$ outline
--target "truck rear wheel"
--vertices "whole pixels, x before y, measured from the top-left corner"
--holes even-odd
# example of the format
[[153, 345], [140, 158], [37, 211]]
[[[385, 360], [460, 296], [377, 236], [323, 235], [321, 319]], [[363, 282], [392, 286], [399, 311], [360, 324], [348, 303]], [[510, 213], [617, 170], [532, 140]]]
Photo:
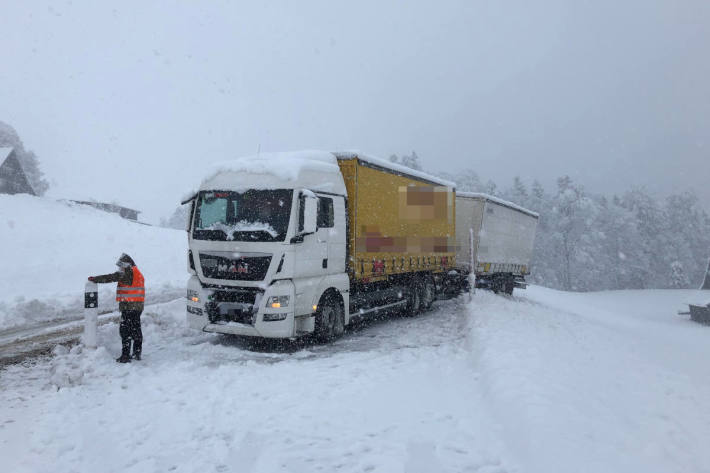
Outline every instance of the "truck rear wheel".
[[430, 310], [435, 299], [435, 287], [433, 279], [430, 277], [426, 277], [424, 280], [422, 287], [423, 287], [422, 294], [422, 305], [424, 310]]
[[422, 286], [418, 281], [412, 284], [408, 293], [407, 300], [408, 302], [405, 311], [405, 315], [411, 317], [415, 316], [421, 312], [422, 306], [422, 297], [423, 293]]
[[322, 342], [327, 342], [332, 341], [344, 334], [344, 313], [340, 305], [329, 297], [323, 303], [319, 305], [316, 316], [315, 327], [315, 335], [318, 340]]
[[503, 292], [508, 295], [512, 295], [515, 285], [513, 278], [509, 278], [504, 281], [503, 286]]

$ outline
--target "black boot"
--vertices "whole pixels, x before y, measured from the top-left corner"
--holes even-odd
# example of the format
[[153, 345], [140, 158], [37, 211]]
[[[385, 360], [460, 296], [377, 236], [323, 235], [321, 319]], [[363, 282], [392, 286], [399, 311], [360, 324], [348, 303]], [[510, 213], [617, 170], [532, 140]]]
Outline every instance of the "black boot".
[[139, 351], [135, 352], [134, 351], [132, 358], [138, 361], [142, 360], [141, 359], [141, 352]]
[[116, 359], [117, 362], [122, 363], [127, 363], [131, 361], [130, 352], [131, 348], [130, 327], [129, 328], [126, 312], [122, 312], [121, 321], [119, 328], [119, 332], [121, 337], [122, 347], [122, 352], [120, 357]]

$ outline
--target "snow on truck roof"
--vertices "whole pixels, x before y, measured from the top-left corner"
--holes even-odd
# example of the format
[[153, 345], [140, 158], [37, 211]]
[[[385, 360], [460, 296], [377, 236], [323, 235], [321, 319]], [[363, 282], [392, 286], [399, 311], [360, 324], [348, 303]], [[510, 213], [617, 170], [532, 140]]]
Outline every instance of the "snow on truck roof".
[[536, 218], [540, 218], [538, 213], [525, 208], [514, 203], [488, 194], [483, 193], [465, 192], [458, 192], [455, 194], [459, 197], [479, 199], [490, 201], [495, 203], [521, 212]]
[[[337, 159], [356, 159], [374, 166], [386, 169], [396, 174], [408, 176], [436, 184], [454, 188], [455, 184], [428, 174], [355, 151], [335, 152], [316, 150], [302, 150], [289, 152], [263, 153], [220, 162], [211, 165], [199, 187], [200, 190], [214, 189], [229, 190], [238, 190], [247, 188], [270, 188], [295, 182], [316, 191], [326, 191], [345, 195], [345, 188]], [[183, 196], [183, 205], [198, 193], [194, 190]], [[235, 177], [241, 174], [250, 174], [248, 183]], [[263, 176], [262, 180], [255, 176]]]
[[311, 150], [301, 150], [303, 151], [267, 153], [263, 153], [220, 162], [213, 165], [203, 182], [208, 181], [218, 174], [224, 172], [234, 172], [256, 174], [269, 174], [281, 180], [290, 181], [297, 180], [304, 171], [313, 170], [325, 173], [340, 173], [334, 154], [325, 151]]
[[445, 180], [427, 173], [394, 163], [386, 160], [362, 153], [356, 150], [350, 151], [336, 152], [332, 153], [339, 159], [358, 159], [363, 162], [386, 169], [400, 175], [411, 177], [448, 187], [455, 188], [456, 184], [450, 181]]
[[[341, 194], [345, 194], [345, 187], [336, 158], [332, 153], [326, 151], [312, 150], [303, 150], [290, 152], [263, 153], [215, 163], [209, 169], [199, 187], [200, 190], [218, 189], [222, 190], [267, 189], [272, 189], [291, 185], [296, 182], [315, 191], [324, 191]], [[184, 197], [183, 204], [193, 198], [196, 192], [192, 192]]]

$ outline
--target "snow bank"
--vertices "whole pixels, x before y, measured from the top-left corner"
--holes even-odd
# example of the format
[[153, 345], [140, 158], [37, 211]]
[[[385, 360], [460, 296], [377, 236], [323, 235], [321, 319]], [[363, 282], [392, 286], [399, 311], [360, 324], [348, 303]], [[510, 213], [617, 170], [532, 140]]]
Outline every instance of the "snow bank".
[[671, 472], [709, 471], [710, 453], [705, 445], [710, 433], [710, 379], [707, 375], [710, 352], [706, 328], [674, 315], [684, 300], [700, 291], [620, 291], [580, 294], [566, 293], [533, 286], [516, 298], [502, 298], [479, 290], [471, 310], [470, 347], [481, 376], [484, 405], [502, 425], [501, 434], [527, 472], [567, 471], [584, 472], [617, 471]]
[[[0, 260], [5, 268], [0, 273], [0, 329], [62, 316], [81, 315], [84, 284], [87, 276], [107, 273], [116, 271], [115, 262], [122, 252], [130, 254], [146, 277], [147, 300], [167, 291], [182, 293], [187, 276], [186, 265], [187, 240], [185, 232], [140, 224], [87, 206], [63, 203], [26, 195], [0, 195]], [[102, 309], [115, 307], [115, 285], [101, 285], [100, 302]]]

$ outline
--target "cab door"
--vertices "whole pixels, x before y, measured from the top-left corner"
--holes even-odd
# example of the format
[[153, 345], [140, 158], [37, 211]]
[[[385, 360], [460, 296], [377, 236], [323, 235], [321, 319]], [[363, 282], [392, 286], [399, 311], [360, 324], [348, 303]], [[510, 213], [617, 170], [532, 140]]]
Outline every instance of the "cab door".
[[318, 246], [318, 252], [320, 259], [320, 266], [323, 275], [330, 273], [332, 264], [330, 260], [329, 247], [331, 236], [331, 232], [334, 226], [334, 206], [333, 197], [320, 194], [316, 194], [318, 198], [317, 227], [316, 235]]

